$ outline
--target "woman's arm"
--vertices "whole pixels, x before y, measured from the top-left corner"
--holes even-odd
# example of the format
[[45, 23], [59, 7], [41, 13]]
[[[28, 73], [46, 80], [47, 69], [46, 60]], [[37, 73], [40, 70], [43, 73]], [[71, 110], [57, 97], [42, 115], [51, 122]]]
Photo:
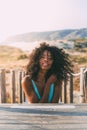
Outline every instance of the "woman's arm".
[[59, 101], [59, 99], [61, 95], [61, 87], [58, 83], [55, 87], [54, 91], [54, 95], [52, 101], [52, 103], [58, 103]]
[[[53, 96], [53, 102], [56, 99], [56, 97], [58, 97], [58, 95], [56, 93], [58, 93], [58, 92], [56, 92], [57, 90], [59, 91], [59, 88], [58, 85], [55, 85], [58, 84], [58, 82], [57, 79], [55, 75], [51, 75], [47, 81], [45, 85], [45, 88], [44, 89], [43, 95], [40, 101], [39, 101], [40, 103], [48, 103], [48, 96], [49, 96], [49, 92], [50, 92], [50, 86], [51, 84], [54, 83], [54, 96]], [[58, 98], [57, 98], [58, 99]]]
[[38, 103], [38, 101], [37, 96], [36, 96], [34, 91], [32, 85], [30, 77], [26, 76], [22, 79], [22, 82], [21, 82], [23, 90], [27, 98], [29, 103]]

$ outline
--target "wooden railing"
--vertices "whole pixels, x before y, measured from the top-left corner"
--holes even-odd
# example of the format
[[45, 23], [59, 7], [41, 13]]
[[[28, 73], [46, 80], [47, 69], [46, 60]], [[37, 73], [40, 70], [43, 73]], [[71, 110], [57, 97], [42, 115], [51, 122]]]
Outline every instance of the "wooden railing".
[[[23, 71], [16, 70], [12, 70], [0, 69], [0, 103], [22, 103], [26, 101], [26, 98], [21, 86], [21, 81], [25, 74]], [[74, 79], [73, 81], [74, 77], [80, 76], [78, 77], [80, 78], [79, 83], [80, 88], [79, 95], [79, 102], [81, 103], [87, 101], [87, 69], [85, 68], [81, 68], [80, 71], [80, 73], [75, 74], [71, 74], [69, 79], [66, 83], [66, 81], [64, 81], [61, 87], [61, 93], [60, 102], [67, 103], [73, 103], [74, 97], [74, 88], [73, 90], [74, 84]]]
[[[74, 103], [72, 102], [77, 103], [82, 103], [87, 102], [87, 68], [80, 68], [80, 72], [75, 74], [73, 73], [71, 74], [68, 82], [66, 81], [65, 80], [62, 86], [63, 91], [60, 93], [62, 93], [61, 96], [61, 102], [68, 103], [66, 102], [70, 103]], [[75, 96], [74, 95], [74, 90], [75, 92], [74, 86], [75, 82], [74, 84], [74, 79], [75, 77], [79, 77], [79, 92], [78, 90], [79, 95], [78, 93], [77, 98], [79, 100], [74, 101]], [[75, 86], [75, 88], [78, 87], [78, 86]], [[68, 99], [67, 97], [68, 95]]]
[[0, 102], [3, 103], [21, 103], [25, 101], [25, 96], [22, 90], [21, 83], [21, 81], [24, 75], [25, 75], [24, 72], [17, 70], [10, 70], [0, 69]]

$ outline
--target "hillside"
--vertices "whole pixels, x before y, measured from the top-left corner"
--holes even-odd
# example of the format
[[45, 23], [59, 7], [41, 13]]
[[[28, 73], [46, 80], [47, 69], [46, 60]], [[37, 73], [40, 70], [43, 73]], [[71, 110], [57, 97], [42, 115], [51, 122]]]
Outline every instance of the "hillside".
[[54, 41], [61, 39], [72, 39], [83, 38], [87, 38], [87, 28], [83, 28], [85, 29], [68, 29], [55, 31], [41, 32], [32, 32], [18, 35], [14, 36], [12, 36], [6, 39], [6, 41], [11, 42], [30, 42], [41, 41], [46, 40], [44, 41], [49, 41], [56, 40]]
[[23, 68], [25, 66], [27, 57], [27, 54], [20, 49], [19, 49], [15, 47], [5, 46], [1, 45], [0, 48], [0, 68], [8, 68], [12, 69], [10, 68], [14, 69], [19, 68]]

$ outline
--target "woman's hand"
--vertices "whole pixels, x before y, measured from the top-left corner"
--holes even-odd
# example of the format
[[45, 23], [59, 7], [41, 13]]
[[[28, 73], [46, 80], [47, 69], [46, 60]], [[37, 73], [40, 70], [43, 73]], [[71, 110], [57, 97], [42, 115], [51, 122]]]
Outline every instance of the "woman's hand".
[[53, 83], [54, 83], [56, 87], [57, 82], [57, 79], [55, 75], [51, 75], [48, 79], [45, 85], [43, 95], [39, 103], [44, 103], [42, 102], [47, 103], [48, 103], [48, 97], [50, 89], [50, 85]]
[[57, 82], [57, 78], [56, 75], [52, 75], [48, 78], [47, 83], [47, 84], [51, 84]]

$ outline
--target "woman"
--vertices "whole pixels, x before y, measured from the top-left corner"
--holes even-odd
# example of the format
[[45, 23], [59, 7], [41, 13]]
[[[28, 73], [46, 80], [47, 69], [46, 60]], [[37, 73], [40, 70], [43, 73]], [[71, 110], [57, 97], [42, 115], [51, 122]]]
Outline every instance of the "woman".
[[58, 103], [61, 91], [61, 85], [63, 80], [68, 78], [68, 74], [70, 74], [72, 72], [71, 67], [71, 63], [69, 59], [67, 54], [61, 49], [60, 49], [55, 46], [51, 46], [45, 43], [43, 43], [39, 45], [41, 46], [39, 47], [34, 49], [29, 58], [29, 62], [27, 66], [26, 72], [26, 76], [23, 78], [22, 83], [22, 87], [27, 97], [29, 103]]

